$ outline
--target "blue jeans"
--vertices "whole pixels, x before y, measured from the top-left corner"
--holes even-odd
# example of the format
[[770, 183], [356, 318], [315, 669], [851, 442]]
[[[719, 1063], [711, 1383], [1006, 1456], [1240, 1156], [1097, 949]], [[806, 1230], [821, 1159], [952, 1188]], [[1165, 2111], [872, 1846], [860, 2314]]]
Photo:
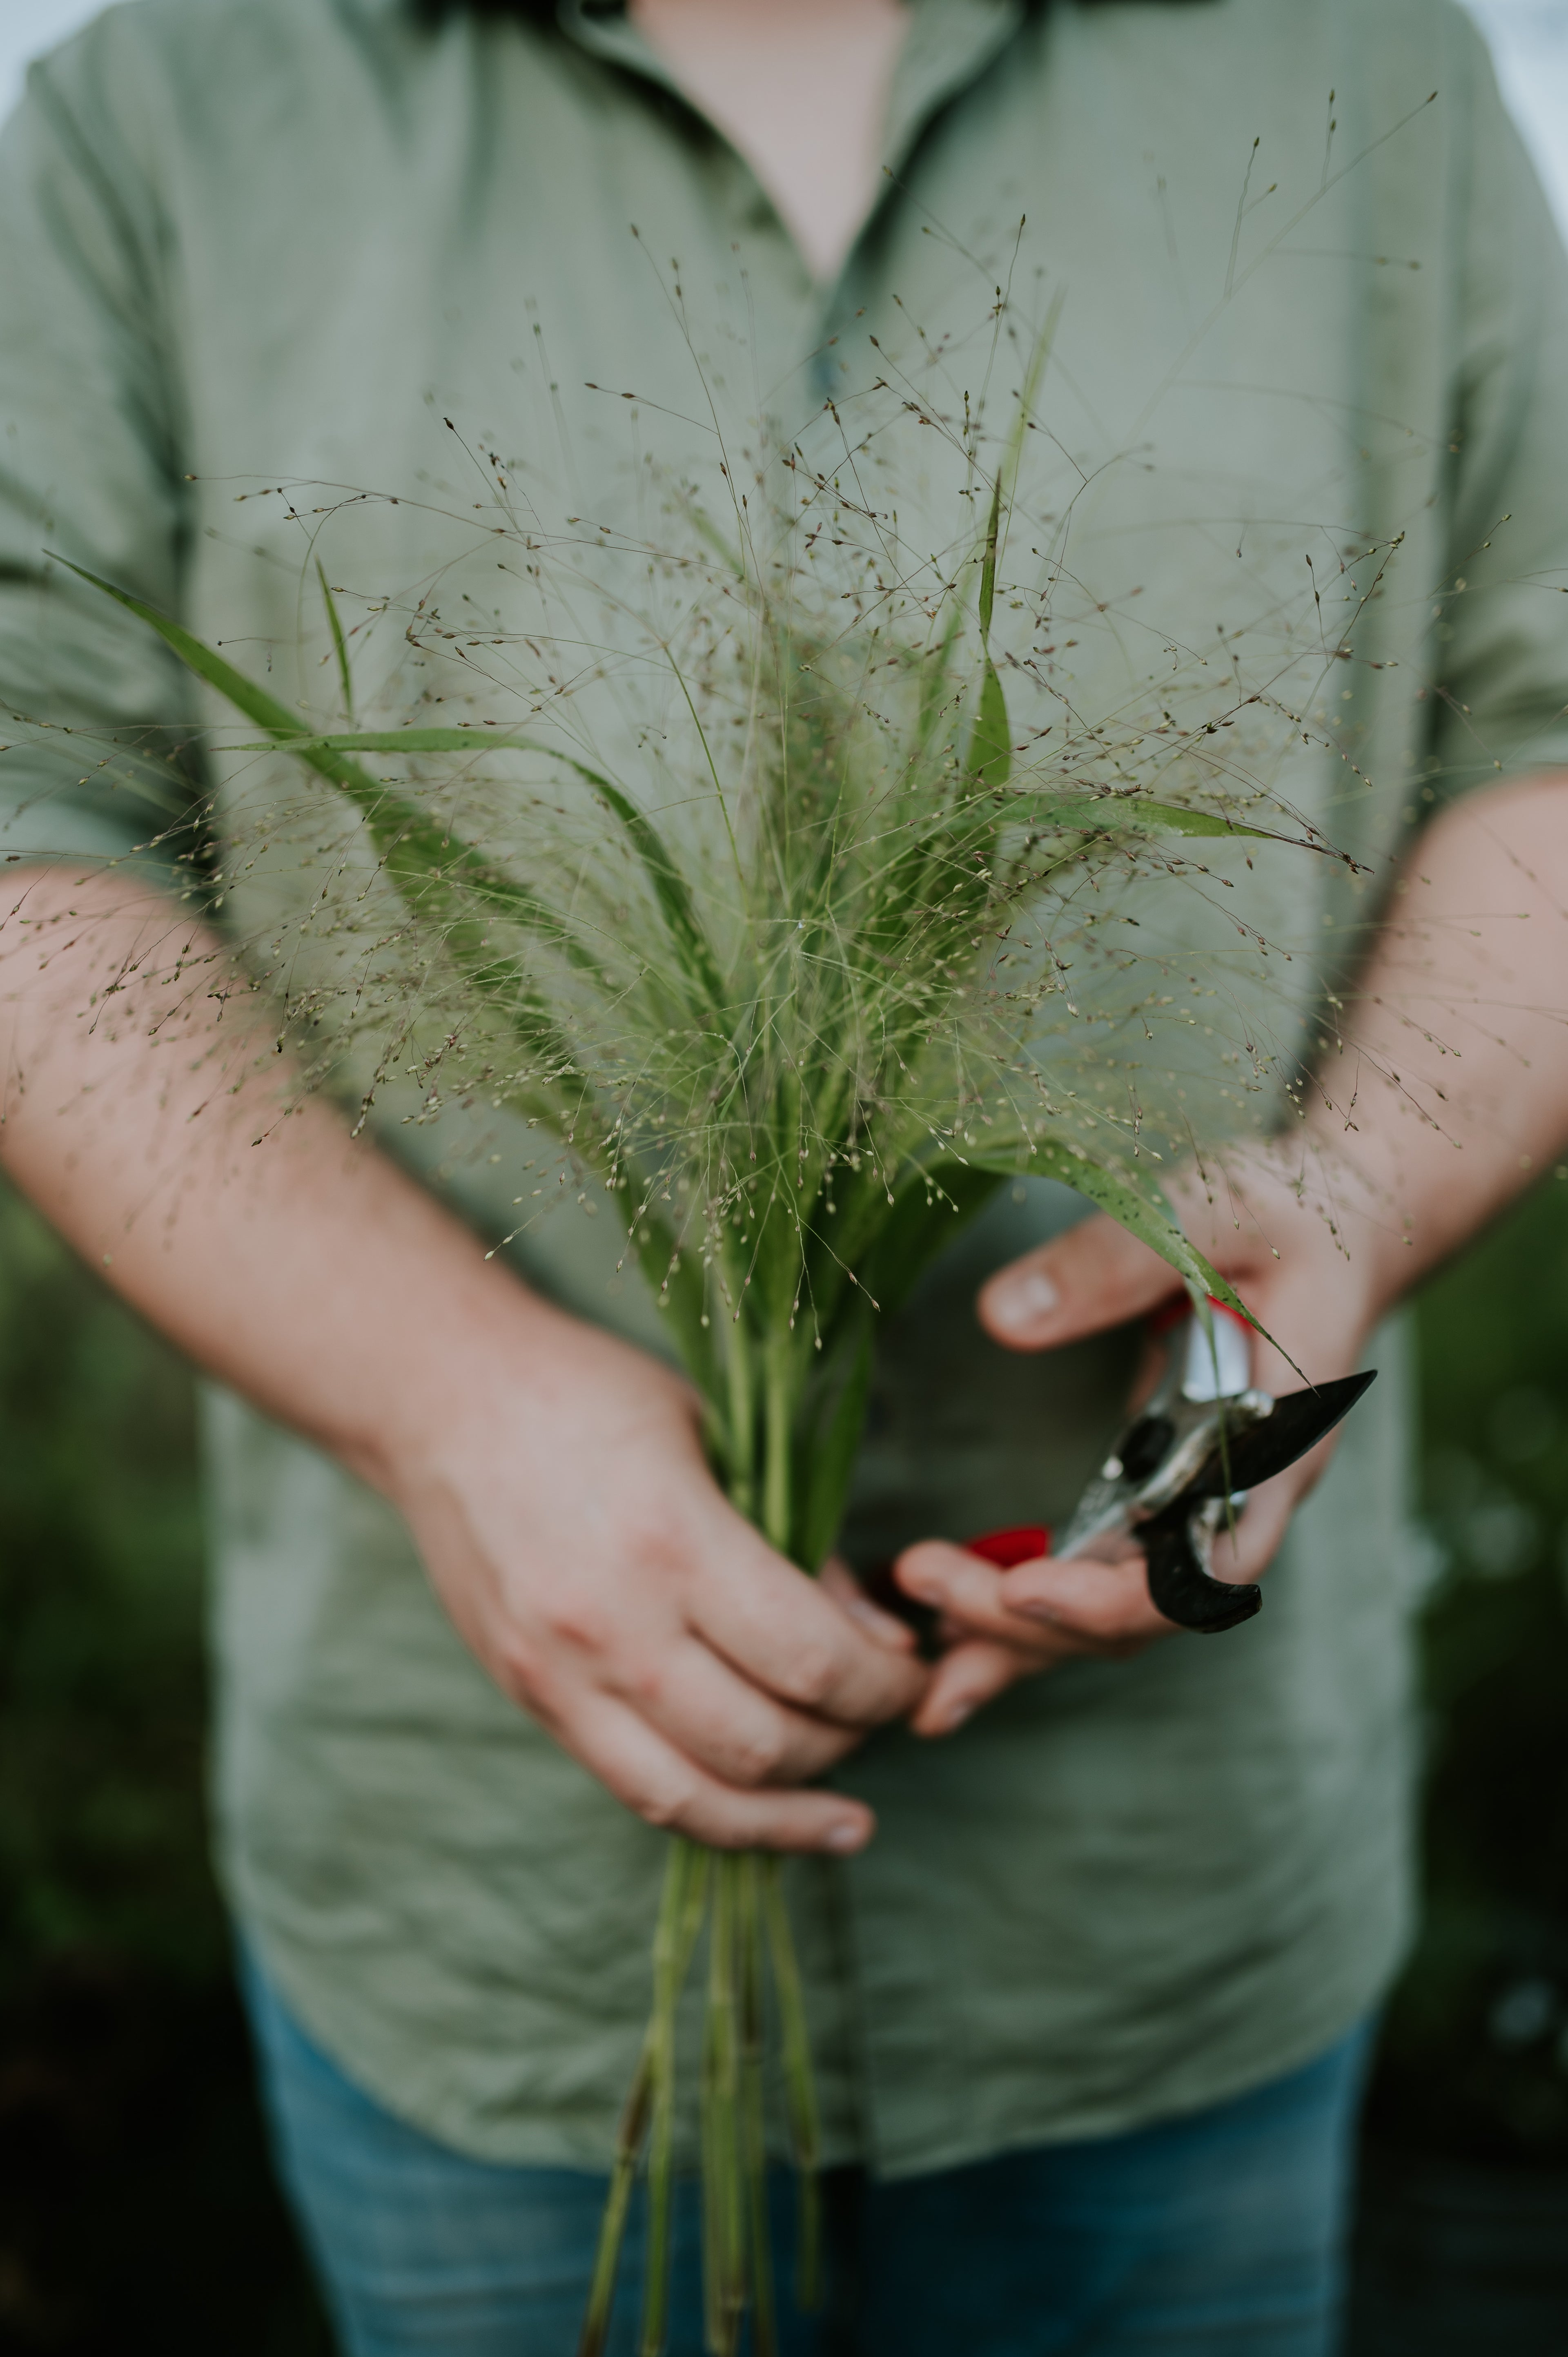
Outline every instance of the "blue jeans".
[[[966, 2167], [884, 2184], [845, 2169], [825, 2179], [828, 2296], [821, 2312], [804, 2317], [792, 2303], [792, 2185], [782, 2170], [772, 2190], [781, 2357], [1328, 2357], [1337, 2349], [1354, 2125], [1370, 2034], [1366, 2028], [1284, 2079], [1199, 2114], [1128, 2134], [1019, 2151]], [[384, 2111], [312, 2043], [252, 1964], [244, 1975], [276, 2158], [349, 2357], [574, 2357], [606, 2179], [570, 2169], [494, 2166], [458, 2155]], [[670, 2357], [703, 2357], [699, 2241], [694, 2189], [687, 2189], [677, 2220]], [[643, 2221], [633, 2210], [611, 2341], [612, 2357], [632, 2357]]]

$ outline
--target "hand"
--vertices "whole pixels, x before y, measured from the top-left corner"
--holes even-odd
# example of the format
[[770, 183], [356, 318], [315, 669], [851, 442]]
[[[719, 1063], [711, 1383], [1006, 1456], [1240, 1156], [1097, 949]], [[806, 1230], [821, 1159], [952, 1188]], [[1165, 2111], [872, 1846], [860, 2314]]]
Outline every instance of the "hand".
[[723, 1497], [703, 1457], [696, 1399], [681, 1379], [639, 1351], [518, 1291], [508, 1320], [456, 1362], [425, 1371], [415, 1433], [390, 1456], [388, 1481], [453, 1622], [491, 1677], [619, 1799], [650, 1822], [718, 1846], [851, 1852], [869, 1839], [875, 1822], [863, 1803], [835, 1792], [799, 1789], [844, 1757], [873, 1726], [908, 1712], [928, 1678], [908, 1631], [838, 1582], [815, 1583], [778, 1555]]
[[[1191, 1172], [1167, 1189], [1183, 1227], [1281, 1347], [1253, 1336], [1252, 1383], [1274, 1394], [1352, 1372], [1391, 1292], [1387, 1238], [1352, 1176], [1319, 1150], [1251, 1149], [1204, 1179]], [[939, 1611], [945, 1651], [913, 1719], [917, 1733], [947, 1734], [1018, 1677], [1048, 1669], [1072, 1655], [1125, 1656], [1175, 1631], [1147, 1597], [1143, 1555], [1129, 1539], [1107, 1543], [1104, 1558], [1041, 1559], [1003, 1573], [956, 1545], [925, 1541], [900, 1555], [894, 1573], [906, 1593]], [[998, 1272], [983, 1289], [977, 1309], [985, 1329], [1004, 1347], [1024, 1351], [1053, 1348], [1145, 1314], [1176, 1290], [1169, 1266], [1107, 1216], [1096, 1216]], [[1215, 1576], [1241, 1583], [1257, 1579], [1275, 1555], [1294, 1508], [1320, 1478], [1335, 1445], [1334, 1437], [1251, 1494], [1232, 1534], [1222, 1531], [1213, 1550]]]
[[[248, 1021], [245, 996], [191, 987], [192, 968], [230, 973], [226, 946], [130, 877], [57, 867], [30, 875], [0, 997], [0, 1061], [28, 1082], [13, 1090], [0, 1139], [5, 1163], [95, 1267], [205, 1368], [380, 1490], [401, 1511], [456, 1626], [490, 1674], [626, 1803], [650, 1820], [721, 1845], [854, 1850], [874, 1829], [864, 1804], [832, 1792], [794, 1789], [845, 1756], [870, 1726], [909, 1710], [927, 1680], [907, 1632], [865, 1602], [854, 1609], [785, 1564], [724, 1501], [702, 1456], [696, 1400], [678, 1378], [639, 1352], [549, 1308], [488, 1256], [473, 1233], [368, 1141], [351, 1144], [338, 1111], [321, 1098], [294, 1103], [279, 1121], [281, 1071], [270, 1029]], [[112, 984], [119, 1020], [103, 1020], [99, 996]]]

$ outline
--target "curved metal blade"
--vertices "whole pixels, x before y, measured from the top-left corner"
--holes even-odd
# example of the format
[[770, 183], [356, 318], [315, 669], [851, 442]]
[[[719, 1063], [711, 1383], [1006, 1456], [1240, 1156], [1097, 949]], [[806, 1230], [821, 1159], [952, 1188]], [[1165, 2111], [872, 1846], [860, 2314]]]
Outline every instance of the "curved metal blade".
[[1193, 1498], [1252, 1489], [1282, 1471], [1313, 1448], [1348, 1413], [1375, 1381], [1375, 1371], [1369, 1371], [1277, 1397], [1271, 1414], [1262, 1421], [1250, 1425], [1230, 1438], [1223, 1464], [1218, 1448], [1208, 1461], [1187, 1494]]

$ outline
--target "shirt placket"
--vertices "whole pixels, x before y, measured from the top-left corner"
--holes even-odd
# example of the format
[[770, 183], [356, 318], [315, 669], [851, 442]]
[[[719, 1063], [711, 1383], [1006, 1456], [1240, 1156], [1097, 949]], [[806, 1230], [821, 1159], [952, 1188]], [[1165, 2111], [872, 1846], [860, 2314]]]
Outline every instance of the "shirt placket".
[[559, 0], [558, 21], [563, 33], [585, 50], [674, 97], [705, 124], [734, 161], [736, 219], [754, 231], [767, 226], [789, 247], [807, 305], [807, 340], [824, 396], [827, 390], [826, 348], [860, 282], [862, 252], [873, 230], [901, 193], [900, 181], [920, 139], [940, 112], [974, 82], [1013, 38], [1024, 16], [1024, 0], [911, 0], [909, 27], [894, 68], [882, 145], [883, 190], [871, 207], [833, 280], [814, 283], [785, 223], [746, 158], [684, 91], [663, 59], [629, 18], [624, 0]]

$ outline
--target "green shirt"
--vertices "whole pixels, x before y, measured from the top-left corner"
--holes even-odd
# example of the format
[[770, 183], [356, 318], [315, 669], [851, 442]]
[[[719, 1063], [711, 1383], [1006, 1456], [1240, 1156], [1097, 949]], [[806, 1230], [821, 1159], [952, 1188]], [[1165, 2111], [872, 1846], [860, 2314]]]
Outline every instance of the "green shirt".
[[[1046, 411], [1078, 500], [1058, 679], [1090, 716], [1153, 678], [1159, 649], [1301, 594], [1303, 567], [1404, 533], [1344, 663], [1328, 655], [1282, 791], [1374, 869], [1439, 797], [1568, 756], [1568, 450], [1559, 427], [1568, 355], [1562, 257], [1471, 29], [1443, 0], [1192, 0], [1183, 5], [918, 0], [890, 105], [887, 190], [834, 287], [816, 288], [746, 165], [681, 102], [614, 9], [564, 6], [559, 36], [456, 16], [433, 32], [397, 0], [148, 0], [113, 11], [38, 69], [0, 151], [0, 694], [28, 720], [0, 763], [7, 856], [144, 856], [149, 822], [102, 742], [218, 720], [146, 634], [48, 567], [47, 546], [140, 591], [320, 710], [324, 624], [300, 589], [306, 529], [276, 486], [375, 485], [405, 505], [347, 507], [326, 528], [330, 574], [366, 590], [471, 558], [440, 519], [467, 480], [445, 419], [601, 512], [627, 451], [627, 411], [586, 384], [637, 391], [645, 433], [692, 405], [693, 374], [657, 274], [676, 256], [696, 315], [718, 319], [708, 368], [752, 368], [789, 425], [882, 352], [956, 401], [984, 357], [976, 324], [1027, 220], [1017, 266], [1065, 293]], [[1261, 2082], [1319, 2050], [1378, 1999], [1409, 1923], [1404, 1394], [1393, 1333], [1373, 1353], [1382, 1374], [1269, 1577], [1262, 1616], [1214, 1643], [1181, 1636], [1124, 1663], [1084, 1663], [1020, 1686], [942, 1745], [885, 1733], [843, 1771], [881, 1817], [865, 1857], [790, 1869], [813, 2000], [830, 2149], [897, 2174], [1177, 2114]], [[224, 1396], [207, 1414], [219, 1703], [215, 1786], [222, 1869], [244, 1930], [307, 2028], [377, 2097], [458, 2148], [499, 2159], [603, 2164], [650, 1997], [649, 1940], [663, 1846], [493, 1689], [452, 1633], [392, 1512], [339, 1469]], [[979, 1277], [1082, 1209], [1060, 1189], [1021, 1182], [933, 1273], [886, 1340], [848, 1542], [865, 1559], [912, 1535], [1061, 1517], [1117, 1425], [1133, 1341], [1121, 1334], [1033, 1361], [994, 1350], [971, 1313]], [[1223, 1119], [1226, 1065], [1262, 1022], [1284, 1065], [1311, 1051], [1316, 996], [1341, 974], [1377, 888], [1299, 853], [1253, 865], [1221, 845], [1191, 1005], [1171, 991], [1199, 1123]], [[565, 1212], [511, 1246], [532, 1280], [585, 1316], [663, 1349], [649, 1297], [616, 1272], [611, 1222]], [[504, 1124], [454, 1114], [435, 1134], [401, 1127], [391, 1105], [383, 1137], [495, 1235], [513, 1218]], [[280, 772], [212, 760], [247, 928], [309, 887], [261, 853]], [[1272, 996], [1233, 919], [1274, 945]]]

